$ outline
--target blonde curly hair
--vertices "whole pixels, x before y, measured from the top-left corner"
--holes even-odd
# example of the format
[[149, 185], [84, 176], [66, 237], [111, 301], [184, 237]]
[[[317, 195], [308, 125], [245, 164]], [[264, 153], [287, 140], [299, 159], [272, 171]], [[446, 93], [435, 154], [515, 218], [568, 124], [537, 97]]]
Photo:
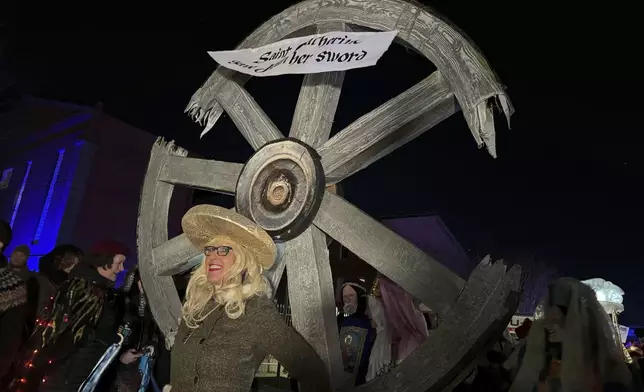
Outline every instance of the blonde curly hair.
[[221, 281], [217, 283], [212, 283], [208, 281], [205, 255], [200, 265], [193, 270], [187, 286], [185, 303], [182, 308], [182, 315], [187, 327], [192, 328], [198, 328], [201, 322], [207, 318], [211, 312], [203, 313], [209, 301], [214, 300], [217, 304], [216, 308], [222, 305], [227, 316], [232, 319], [237, 319], [244, 313], [246, 301], [252, 297], [264, 293], [266, 289], [266, 283], [263, 277], [263, 267], [253, 260], [249, 251], [241, 246], [229, 240], [224, 243], [232, 248], [236, 259], [232, 265], [225, 273]]

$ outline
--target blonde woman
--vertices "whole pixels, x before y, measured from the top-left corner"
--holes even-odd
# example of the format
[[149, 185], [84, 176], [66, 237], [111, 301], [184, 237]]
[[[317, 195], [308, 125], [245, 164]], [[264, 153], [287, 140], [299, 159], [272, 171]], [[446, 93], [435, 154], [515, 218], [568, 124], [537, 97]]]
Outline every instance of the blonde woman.
[[246, 392], [250, 390], [255, 373], [263, 359], [270, 354], [285, 366], [292, 377], [300, 381], [303, 391], [330, 391], [331, 387], [325, 365], [303, 338], [287, 325], [265, 293], [267, 283], [263, 277], [263, 270], [273, 264], [276, 254], [275, 245], [267, 233], [245, 217], [223, 208], [210, 205], [199, 205], [189, 210], [183, 218], [182, 223], [184, 232], [193, 244], [204, 251], [204, 260], [193, 272], [187, 287], [185, 302], [182, 309], [183, 319], [172, 351], [171, 392], [206, 391]]

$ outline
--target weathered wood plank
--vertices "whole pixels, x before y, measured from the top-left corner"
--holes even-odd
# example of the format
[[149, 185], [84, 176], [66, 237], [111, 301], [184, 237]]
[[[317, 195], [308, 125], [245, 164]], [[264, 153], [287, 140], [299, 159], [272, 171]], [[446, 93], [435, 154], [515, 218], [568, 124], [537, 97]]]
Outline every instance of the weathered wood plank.
[[342, 360], [338, 335], [335, 306], [333, 283], [325, 234], [315, 227], [311, 226], [301, 235], [286, 243], [284, 255], [288, 277], [288, 288], [293, 326], [311, 345], [325, 363], [333, 382], [339, 387], [338, 383], [342, 378]]
[[264, 270], [264, 275], [272, 286], [274, 295], [276, 291], [277, 292], [286, 267], [286, 261], [284, 255], [285, 243], [276, 243], [277, 251], [277, 258], [273, 266], [268, 270]]
[[398, 284], [429, 307], [443, 316], [453, 304], [465, 283], [461, 278], [440, 263], [345, 200], [327, 191], [324, 197], [314, 223], [317, 227], [342, 244], [352, 252]]
[[165, 182], [170, 184], [188, 186], [188, 187], [231, 194], [235, 192], [237, 181], [240, 173], [243, 168], [242, 164], [176, 156], [169, 156], [167, 159], [159, 176], [159, 181]]
[[166, 346], [171, 346], [178, 327], [181, 314], [181, 303], [172, 278], [165, 276], [156, 276], [157, 269], [153, 249], [168, 241], [168, 217], [169, 207], [174, 185], [157, 181], [166, 161], [170, 155], [186, 156], [187, 151], [175, 147], [172, 142], [167, 143], [160, 137], [153, 145], [147, 171], [144, 180], [140, 204], [139, 217], [137, 227], [138, 259], [141, 278], [154, 318], [166, 339]]
[[391, 372], [355, 389], [355, 391], [374, 392], [430, 391], [435, 392], [442, 391], [461, 375], [461, 371], [477, 359], [478, 353], [489, 344], [492, 339], [497, 339], [508, 324], [518, 305], [521, 287], [521, 269], [518, 265], [513, 267], [506, 273], [506, 268], [502, 262], [490, 263], [487, 257], [473, 272], [457, 302], [445, 317], [443, 323], [429, 335], [424, 344], [407, 358]]
[[[289, 135], [300, 140], [315, 148], [319, 147], [328, 140], [332, 127], [343, 84], [345, 72], [341, 71], [305, 75], [298, 99]], [[336, 31], [348, 31], [345, 23], [330, 23], [318, 27], [317, 33], [324, 33]]]
[[200, 262], [202, 261], [193, 259], [202, 253], [202, 250], [198, 249], [190, 242], [185, 234], [181, 234], [158, 246], [153, 249], [153, 255], [155, 271], [156, 275], [161, 276], [170, 276], [180, 274], [195, 267], [199, 263], [190, 263], [190, 261]]
[[271, 141], [283, 138], [283, 136], [276, 126], [268, 116], [261, 108], [250, 94], [236, 81], [232, 79], [228, 79], [220, 88], [217, 96], [217, 100], [222, 107], [228, 114], [240, 132], [253, 148], [256, 150], [265, 144]]
[[457, 106], [455, 99], [438, 71], [409, 89], [370, 112], [362, 116], [337, 134], [318, 149], [326, 175], [327, 185], [336, 183], [356, 172], [365, 168], [379, 158], [385, 156], [396, 148], [413, 139], [456, 112]]
[[[317, 24], [338, 22], [357, 25], [380, 31], [399, 30], [398, 37], [433, 62], [448, 82], [457, 99], [472, 133], [479, 145], [486, 143], [491, 154], [495, 156], [494, 143], [494, 132], [490, 100], [496, 98], [508, 118], [513, 111], [507, 95], [483, 56], [463, 33], [435, 14], [429, 9], [401, 0], [307, 0], [292, 6], [269, 20], [256, 29], [240, 46], [242, 48], [262, 46], [276, 41], [303, 28]], [[209, 114], [218, 93], [217, 86], [225, 72], [218, 69], [194, 95], [188, 107], [196, 121], [208, 122]]]
[[363, 151], [347, 161], [344, 165], [340, 166], [328, 173], [325, 172], [327, 184], [334, 184], [339, 182], [363, 169], [421, 135], [425, 132], [451, 116], [459, 110], [458, 105], [452, 94], [432, 107], [410, 122], [374, 143]]

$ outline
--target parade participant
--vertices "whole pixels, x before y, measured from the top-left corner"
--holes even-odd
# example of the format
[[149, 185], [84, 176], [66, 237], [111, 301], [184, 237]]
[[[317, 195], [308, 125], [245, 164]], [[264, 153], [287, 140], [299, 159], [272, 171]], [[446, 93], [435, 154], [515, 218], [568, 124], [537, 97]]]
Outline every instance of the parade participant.
[[357, 281], [348, 280], [342, 285], [340, 291], [340, 300], [342, 311], [338, 317], [338, 324], [345, 379], [342, 382], [348, 385], [360, 385], [365, 383], [369, 365], [369, 360], [376, 337], [376, 330], [373, 326], [371, 320], [367, 314], [367, 300], [366, 289]]
[[192, 208], [183, 216], [182, 223], [184, 232], [193, 245], [204, 251], [204, 258], [201, 264], [193, 271], [188, 284], [185, 302], [182, 309], [183, 318], [172, 350], [171, 387], [173, 392], [217, 390], [230, 392], [250, 390], [255, 372], [264, 358], [270, 354], [283, 364], [292, 376], [297, 379], [306, 391], [330, 391], [331, 387], [326, 366], [304, 339], [285, 323], [273, 303], [264, 293], [267, 282], [261, 273], [275, 262], [276, 247], [269, 235], [262, 229], [246, 218], [227, 209], [211, 205], [200, 205]]
[[383, 275], [380, 279], [380, 288], [384, 306], [386, 317], [389, 323], [389, 328], [394, 346], [394, 359], [397, 364], [401, 362], [409, 355], [422, 345], [429, 334], [426, 321], [422, 313], [416, 305], [413, 297], [404, 289]]
[[8, 246], [11, 241], [12, 237], [12, 230], [9, 224], [5, 220], [0, 220], [0, 268], [7, 267], [8, 262], [3, 252]]
[[568, 278], [560, 278], [551, 283], [546, 297], [542, 303], [530, 330], [525, 355], [510, 392], [569, 392], [630, 391], [631, 378], [622, 351], [608, 316], [597, 300], [595, 293], [590, 287], [576, 280]]
[[116, 293], [113, 286], [117, 276], [122, 270], [128, 251], [123, 245], [112, 241], [104, 241], [94, 245], [81, 264], [74, 267], [70, 273], [70, 279], [56, 293], [48, 319], [40, 320], [28, 344], [26, 352], [14, 366], [15, 377], [10, 386], [9, 391], [36, 391], [40, 392], [55, 391], [76, 392], [83, 383], [110, 345], [116, 340], [120, 318]]
[[27, 303], [27, 291], [25, 283], [16, 275], [6, 268], [0, 267], [0, 390], [3, 390], [3, 380], [9, 372], [13, 360], [19, 349], [23, 336], [23, 330], [22, 326], [25, 320]]
[[81, 249], [73, 245], [65, 244], [56, 247], [50, 252], [39, 259], [39, 271], [36, 277], [39, 285], [38, 306], [38, 318], [43, 319], [48, 317], [48, 313], [51, 309], [52, 302], [55, 294], [60, 287], [69, 279], [69, 272], [83, 259], [83, 253]]
[[376, 277], [371, 292], [367, 299], [368, 305], [368, 313], [371, 319], [372, 325], [376, 330], [376, 336], [369, 359], [368, 370], [366, 377], [367, 382], [378, 376], [388, 373], [394, 365], [392, 358], [392, 352], [391, 335], [389, 331], [379, 285], [380, 279]]
[[123, 323], [129, 325], [131, 329], [128, 339], [124, 343], [122, 352], [119, 358], [117, 374], [112, 387], [113, 392], [133, 392], [147, 389], [159, 345], [163, 340], [150, 311], [143, 289], [138, 269], [136, 267], [127, 274], [121, 289], [124, 298], [125, 313]]

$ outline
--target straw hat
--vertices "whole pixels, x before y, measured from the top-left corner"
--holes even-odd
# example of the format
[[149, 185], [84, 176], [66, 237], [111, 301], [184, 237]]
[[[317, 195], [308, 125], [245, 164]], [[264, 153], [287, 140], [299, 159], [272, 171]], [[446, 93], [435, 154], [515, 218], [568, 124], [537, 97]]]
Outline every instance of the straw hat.
[[246, 249], [258, 264], [267, 269], [273, 265], [276, 257], [276, 247], [272, 239], [263, 229], [247, 218], [228, 209], [213, 205], [204, 204], [193, 207], [182, 217], [182, 229], [192, 244], [200, 250], [207, 245], [219, 242], [224, 246], [226, 241], [232, 241]]

